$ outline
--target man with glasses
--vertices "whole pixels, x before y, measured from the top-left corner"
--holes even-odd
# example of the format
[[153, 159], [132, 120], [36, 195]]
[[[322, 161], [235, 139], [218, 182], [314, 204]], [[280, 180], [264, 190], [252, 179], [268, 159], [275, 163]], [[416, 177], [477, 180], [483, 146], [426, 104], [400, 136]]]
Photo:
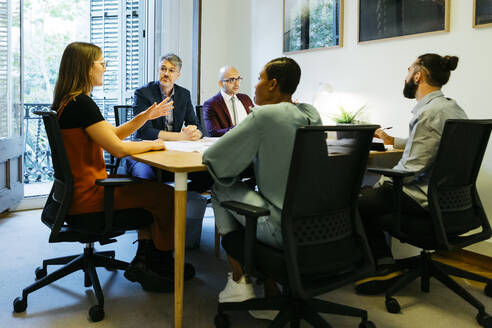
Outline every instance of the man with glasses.
[[[147, 108], [155, 102], [159, 103], [167, 97], [171, 97], [174, 103], [174, 108], [170, 115], [146, 122], [137, 132], [137, 137], [146, 140], [152, 140], [159, 139], [171, 141], [186, 140], [199, 140], [202, 136], [202, 131], [192, 104], [189, 90], [188, 90], [174, 83], [180, 76], [180, 72], [182, 65], [181, 59], [176, 54], [167, 54], [161, 57], [159, 72], [159, 80], [150, 82], [144, 86], [136, 90], [134, 95], [133, 112], [135, 116]], [[146, 164], [129, 159], [126, 162], [126, 168], [127, 174], [146, 179], [156, 179], [156, 175], [157, 169]], [[190, 183], [189, 190], [194, 190], [200, 192], [207, 190], [210, 186], [211, 182], [207, 182], [204, 187], [200, 181], [197, 186], [196, 183]], [[173, 181], [173, 175], [168, 172], [162, 172], [163, 181]], [[210, 180], [208, 176], [205, 180]]]
[[[177, 55], [171, 53], [161, 56], [159, 70], [159, 80], [150, 82], [144, 86], [136, 90], [134, 95], [133, 112], [135, 116], [154, 103], [159, 103], [168, 96], [174, 101], [174, 107], [170, 115], [146, 122], [137, 132], [137, 137], [146, 140], [160, 139], [170, 141], [192, 141], [200, 139], [203, 135], [191, 100], [190, 91], [174, 83], [180, 76], [182, 61]], [[189, 179], [187, 203], [187, 222], [193, 222], [188, 219], [195, 219], [192, 221], [200, 224], [204, 214], [207, 199], [199, 194], [209, 190], [213, 181], [207, 172], [195, 172], [188, 175]], [[155, 180], [157, 176], [157, 169], [143, 163], [126, 158], [126, 173], [139, 178]], [[161, 171], [161, 182], [174, 182], [174, 174], [167, 171]], [[186, 246], [194, 248], [199, 246], [199, 239], [190, 244], [188, 236]], [[197, 230], [192, 227], [188, 226], [187, 231]]]
[[222, 90], [203, 104], [203, 113], [205, 125], [209, 136], [214, 137], [218, 137], [223, 135], [232, 128], [240, 123], [250, 112], [250, 108], [253, 107], [253, 103], [248, 95], [238, 93], [240, 84], [243, 79], [235, 68], [231, 66], [223, 66], [219, 72], [219, 79], [218, 83]]
[[199, 140], [202, 136], [202, 132], [191, 101], [190, 91], [174, 83], [180, 76], [180, 72], [182, 65], [181, 59], [176, 54], [167, 54], [161, 57], [160, 64], [159, 81], [154, 81], [136, 90], [134, 96], [133, 110], [135, 116], [147, 108], [155, 102], [158, 103], [168, 96], [174, 101], [174, 108], [171, 114], [165, 117], [149, 121], [137, 131], [137, 137], [142, 139], [149, 140], [159, 139], [166, 140]]

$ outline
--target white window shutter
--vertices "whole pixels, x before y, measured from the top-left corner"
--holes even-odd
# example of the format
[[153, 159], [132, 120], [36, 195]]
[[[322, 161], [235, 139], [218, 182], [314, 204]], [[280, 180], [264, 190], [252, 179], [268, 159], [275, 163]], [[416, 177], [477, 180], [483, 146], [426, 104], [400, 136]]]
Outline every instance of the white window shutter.
[[[90, 11], [90, 41], [102, 48], [104, 60], [108, 61], [104, 78], [104, 84], [102, 88], [94, 88], [92, 96], [94, 101], [98, 104], [105, 119], [114, 125], [114, 105], [129, 104], [133, 103], [133, 94], [135, 89], [142, 85], [144, 68], [143, 60], [144, 56], [143, 51], [143, 28], [141, 4], [144, 0], [91, 0]], [[108, 162], [109, 155], [105, 153], [106, 162]]]
[[127, 0], [123, 1], [111, 0], [91, 0], [91, 42], [102, 48], [104, 59], [110, 61], [104, 76], [104, 85], [102, 90], [94, 90], [93, 99], [100, 107], [105, 118], [109, 121], [114, 123], [114, 117], [113, 106], [119, 104], [131, 104], [134, 90], [143, 84], [143, 72], [142, 59], [145, 58], [143, 51], [142, 18], [140, 6], [142, 0]]
[[9, 112], [8, 108], [9, 72], [9, 20], [8, 15], [9, 11], [8, 0], [0, 0], [0, 108], [2, 109], [0, 112], [0, 137], [9, 137]]

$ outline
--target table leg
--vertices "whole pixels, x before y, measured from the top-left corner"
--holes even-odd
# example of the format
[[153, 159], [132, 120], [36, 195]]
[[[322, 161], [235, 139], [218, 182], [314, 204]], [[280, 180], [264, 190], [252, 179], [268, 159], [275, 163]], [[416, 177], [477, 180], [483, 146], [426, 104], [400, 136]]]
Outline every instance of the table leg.
[[186, 216], [187, 173], [175, 172], [175, 189], [174, 193], [175, 197], [175, 233], [174, 237], [175, 241], [175, 282], [174, 309], [175, 313], [174, 318], [174, 324], [175, 328], [182, 328], [183, 298], [184, 270], [185, 244]]

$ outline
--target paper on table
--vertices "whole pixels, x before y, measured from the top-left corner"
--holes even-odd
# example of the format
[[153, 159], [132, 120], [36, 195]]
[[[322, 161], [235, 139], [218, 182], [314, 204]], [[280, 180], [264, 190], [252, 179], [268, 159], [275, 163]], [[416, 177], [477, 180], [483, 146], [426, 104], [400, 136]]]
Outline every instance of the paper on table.
[[384, 146], [386, 150], [393, 150], [393, 146], [391, 145], [384, 145], [384, 143], [382, 139], [374, 137], [372, 142], [375, 143], [382, 143]]
[[217, 137], [205, 137], [196, 141], [165, 141], [165, 145], [167, 150], [172, 150], [188, 152], [198, 152], [203, 153], [214, 143], [221, 138]]

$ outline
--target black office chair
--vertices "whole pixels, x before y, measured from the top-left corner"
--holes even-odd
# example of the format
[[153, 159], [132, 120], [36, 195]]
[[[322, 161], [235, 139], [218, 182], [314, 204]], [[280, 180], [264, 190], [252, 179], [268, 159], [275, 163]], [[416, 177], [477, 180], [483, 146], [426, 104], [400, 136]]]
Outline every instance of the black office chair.
[[[379, 223], [395, 238], [423, 249], [420, 255], [400, 261], [401, 266], [410, 270], [386, 290], [386, 307], [389, 312], [396, 313], [400, 311], [400, 305], [392, 296], [415, 279], [421, 277], [421, 290], [429, 293], [429, 281], [432, 276], [480, 311], [476, 317], [479, 324], [485, 327], [492, 327], [492, 318], [486, 312], [482, 304], [449, 276], [450, 275], [486, 283], [485, 294], [492, 297], [492, 280], [433, 260], [430, 252], [436, 250], [453, 251], [483, 241], [491, 237], [491, 228], [476, 189], [476, 181], [492, 127], [492, 120], [448, 120], [445, 126], [428, 187], [428, 204], [429, 214], [423, 218], [400, 213], [400, 199], [402, 191], [403, 178], [412, 175], [412, 173], [386, 169], [368, 169], [372, 173], [382, 174], [393, 178], [395, 203], [394, 213], [379, 219]], [[481, 227], [481, 231], [469, 234], [467, 233]]]
[[[369, 321], [365, 310], [313, 298], [353, 282], [374, 271], [374, 264], [357, 210], [357, 201], [374, 131], [378, 126], [367, 126], [317, 126], [301, 127], [297, 131], [292, 157], [281, 219], [282, 227], [283, 249], [275, 249], [256, 240], [257, 217], [269, 215], [270, 210], [232, 201], [222, 202], [222, 206], [247, 217], [245, 231], [231, 232], [238, 236], [223, 239], [223, 245], [230, 255], [244, 264], [245, 272], [259, 276], [269, 276], [282, 285], [283, 293], [282, 297], [253, 299], [238, 303], [219, 303], [215, 323], [216, 327], [229, 327], [229, 320], [224, 311], [239, 310], [280, 310], [270, 327], [283, 327], [290, 321], [292, 327], [298, 327], [302, 318], [314, 327], [332, 327], [317, 313], [329, 313], [363, 318], [358, 327], [376, 327]], [[327, 144], [327, 131], [352, 131], [350, 138]], [[244, 240], [244, 253], [233, 251], [238, 248], [227, 244], [233, 240]]]
[[199, 122], [202, 128], [204, 137], [208, 137], [208, 132], [204, 121], [203, 106], [204, 105], [196, 105], [195, 108], [196, 114]]
[[113, 105], [115, 121], [115, 125], [118, 126], [132, 119], [133, 117], [133, 106], [131, 105], [115, 105], [114, 107]]
[[[113, 105], [114, 112], [115, 124], [117, 127], [133, 118], [133, 109], [132, 105]], [[106, 165], [108, 172], [113, 175], [117, 173], [118, 168], [121, 162], [121, 158], [116, 158], [112, 155], [110, 155], [109, 161]]]
[[[42, 115], [52, 154], [55, 180], [47, 201], [44, 207], [41, 218], [42, 222], [51, 229], [49, 243], [68, 242], [76, 242], [85, 243], [84, 253], [82, 254], [44, 260], [42, 265], [35, 270], [35, 274], [37, 281], [25, 288], [22, 293], [22, 297], [18, 297], [13, 301], [14, 312], [24, 312], [27, 307], [27, 298], [29, 294], [78, 270], [84, 270], [84, 287], [93, 287], [97, 300], [97, 305], [92, 306], [89, 311], [89, 315], [92, 321], [101, 321], [104, 317], [104, 298], [95, 267], [104, 267], [109, 270], [126, 270], [128, 263], [114, 259], [115, 251], [95, 252], [93, 243], [98, 242], [102, 245], [115, 242], [114, 238], [129, 230], [136, 230], [152, 223], [152, 216], [150, 212], [139, 208], [120, 210], [113, 210], [114, 187], [139, 182], [130, 178], [113, 178], [94, 181], [97, 185], [104, 186], [104, 212], [75, 215], [68, 215], [73, 192], [73, 185], [72, 176], [57, 117], [55, 111], [36, 111], [35, 114]], [[47, 265], [65, 265], [54, 272], [47, 274]]]

